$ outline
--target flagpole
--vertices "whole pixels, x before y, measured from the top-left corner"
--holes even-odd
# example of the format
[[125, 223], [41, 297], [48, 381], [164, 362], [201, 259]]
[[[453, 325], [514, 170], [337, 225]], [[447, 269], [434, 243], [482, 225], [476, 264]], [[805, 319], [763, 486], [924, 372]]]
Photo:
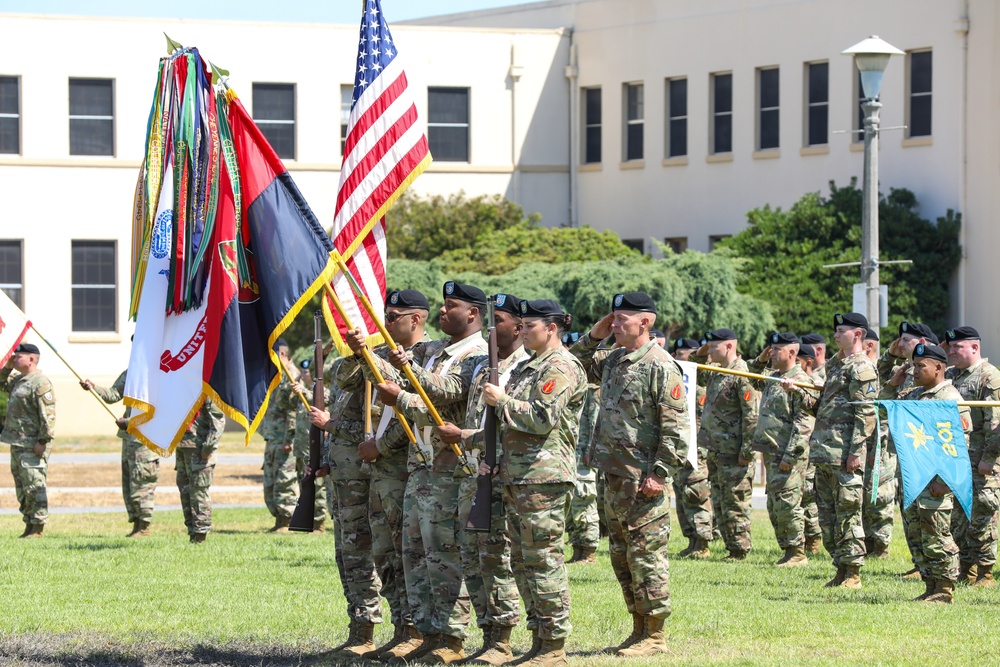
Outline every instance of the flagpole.
[[[769, 376], [719, 367], [701, 364], [696, 364], [698, 370], [731, 375], [752, 379], [773, 382], [781, 382], [784, 378], [777, 376]], [[806, 389], [823, 390], [822, 386], [805, 383], [796, 382], [792, 382], [792, 385], [798, 387]]]
[[372, 385], [370, 381], [366, 380], [365, 383], [365, 429], [366, 439], [371, 439], [375, 436], [372, 427]]
[[[56, 349], [32, 324], [31, 328], [54, 353], [62, 362], [74, 375], [81, 384], [84, 380], [66, 360], [60, 354]], [[92, 388], [87, 391], [97, 400], [113, 419], [117, 421], [118, 417], [108, 406]]]

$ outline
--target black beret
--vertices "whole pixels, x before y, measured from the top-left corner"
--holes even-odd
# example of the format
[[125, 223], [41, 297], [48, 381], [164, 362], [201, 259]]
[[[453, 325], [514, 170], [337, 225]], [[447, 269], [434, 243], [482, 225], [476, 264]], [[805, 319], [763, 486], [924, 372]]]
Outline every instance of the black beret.
[[25, 353], [38, 355], [40, 352], [39, 348], [35, 344], [27, 343], [21, 342], [15, 350], [15, 353]]
[[899, 324], [899, 335], [908, 334], [913, 336], [926, 338], [929, 340], [933, 339], [934, 344], [938, 342], [936, 336], [929, 326], [921, 323], [912, 323], [904, 321]]
[[278, 338], [273, 345], [273, 349], [276, 351], [282, 347], [288, 348], [289, 347], [286, 341], [282, 338]]
[[706, 332], [705, 337], [706, 341], [723, 341], [736, 340], [737, 338], [736, 334], [729, 328], [721, 328], [712, 331]]
[[969, 340], [981, 340], [981, 337], [978, 331], [974, 328], [970, 326], [962, 326], [946, 330], [946, 338], [948, 341]]
[[404, 290], [396, 290], [389, 293], [386, 302], [386, 306], [401, 308], [413, 308], [425, 310], [429, 310], [430, 306], [427, 297], [421, 292], [417, 290], [406, 289]]
[[657, 313], [657, 311], [655, 303], [650, 296], [642, 292], [629, 292], [631, 293], [617, 294], [613, 299], [612, 311], [622, 310]]
[[800, 337], [800, 342], [811, 345], [820, 344], [826, 345], [827, 342], [824, 336], [818, 333], [809, 333]]
[[651, 338], [666, 338], [666, 334], [662, 331], [658, 329], [650, 329], [649, 333]]
[[704, 346], [707, 342], [707, 340], [705, 337], [701, 337], [703, 338], [699, 339], [699, 344], [700, 346]]
[[568, 345], [574, 344], [578, 341], [580, 336], [579, 332], [566, 332], [561, 336], [563, 344]]
[[522, 300], [520, 304], [521, 317], [543, 317], [565, 315], [561, 307], [556, 301], [550, 300], [533, 300], [535, 301]]
[[913, 359], [924, 358], [934, 359], [947, 364], [947, 356], [944, 350], [940, 347], [936, 345], [932, 345], [918, 344], [914, 350], [912, 357]]
[[784, 333], [772, 333], [769, 338], [769, 343], [772, 345], [783, 345], [787, 344], [800, 343], [800, 340], [797, 335], [791, 332], [786, 332]]
[[848, 326], [853, 328], [868, 329], [868, 322], [866, 317], [862, 314], [853, 312], [844, 314], [839, 313], [834, 316], [834, 330], [838, 326]]
[[453, 281], [449, 281], [444, 284], [443, 291], [443, 297], [446, 299], [450, 298], [468, 302], [480, 307], [485, 308], [487, 301], [485, 293], [480, 289], [471, 285], [466, 285]]
[[689, 349], [696, 350], [700, 348], [701, 344], [698, 340], [687, 338], [679, 338], [674, 341], [672, 348], [675, 351], [683, 349]]
[[879, 341], [880, 339], [878, 334], [875, 330], [870, 327], [866, 328], [866, 333], [865, 340], [870, 340]]
[[815, 350], [811, 344], [805, 343], [800, 343], [798, 354], [798, 358], [806, 358], [815, 359], [816, 355]]
[[499, 311], [503, 311], [519, 317], [521, 316], [520, 307], [521, 299], [511, 294], [500, 293], [492, 296], [493, 301], [495, 306], [495, 310]]

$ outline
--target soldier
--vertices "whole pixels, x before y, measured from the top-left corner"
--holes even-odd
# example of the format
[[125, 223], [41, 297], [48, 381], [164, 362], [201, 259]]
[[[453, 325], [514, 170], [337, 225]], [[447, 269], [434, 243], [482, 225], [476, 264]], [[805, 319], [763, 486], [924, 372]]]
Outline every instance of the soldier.
[[295, 426], [295, 399], [287, 375], [295, 371], [289, 370], [288, 344], [280, 337], [273, 345], [280, 361], [287, 368], [280, 376], [280, 383], [271, 395], [269, 404], [259, 431], [266, 441], [263, 465], [263, 488], [265, 504], [276, 522], [268, 531], [287, 533], [290, 520], [296, 504], [296, 475], [295, 460], [292, 452]]
[[[932, 603], [952, 603], [954, 589], [959, 573], [959, 549], [951, 534], [952, 512], [955, 502], [953, 491], [936, 475], [905, 512], [909, 515], [904, 525], [910, 536], [908, 541], [916, 546], [914, 559], [926, 587], [924, 593], [914, 600]], [[945, 376], [948, 357], [941, 347], [921, 343], [915, 346], [911, 354], [912, 368], [900, 366], [887, 384], [887, 396], [898, 390], [901, 400], [918, 400], [962, 401], [962, 395]], [[968, 406], [958, 408], [967, 442], [972, 431], [972, 419]], [[908, 390], [900, 390], [908, 375], [915, 386]]]
[[191, 543], [204, 543], [211, 528], [212, 507], [209, 492], [213, 480], [218, 444], [225, 425], [225, 417], [221, 410], [214, 405], [211, 399], [205, 398], [204, 402], [188, 427], [175, 452], [176, 481], [180, 496], [185, 523]]
[[[296, 398], [290, 398], [294, 408], [294, 423], [282, 439], [292, 443], [292, 452], [295, 462], [295, 474], [300, 481], [308, 468], [310, 440], [309, 410]], [[315, 505], [313, 531], [319, 533], [326, 533], [325, 521], [330, 509], [326, 485], [327, 480], [321, 477], [314, 477]], [[291, 386], [292, 391], [301, 394], [311, 406], [313, 399], [313, 381], [307, 358], [303, 363], [302, 371], [297, 382]], [[330, 402], [330, 387], [324, 383], [324, 406]]]
[[[673, 479], [673, 488], [676, 501], [676, 509], [683, 536], [688, 537], [688, 546], [677, 554], [681, 557], [704, 559], [710, 557], [709, 543], [713, 540], [713, 531], [714, 517], [707, 461], [707, 450], [699, 446], [698, 450], [697, 468], [682, 468]], [[688, 361], [701, 345], [697, 340], [686, 338], [678, 338], [673, 345], [673, 357], [681, 361]], [[697, 387], [696, 404], [696, 422], [700, 424], [701, 415], [704, 408], [706, 392], [705, 386], [699, 383]]]
[[655, 340], [660, 347], [667, 348], [667, 339], [666, 334], [662, 331], [658, 329], [652, 329], [650, 332], [650, 337]]
[[826, 378], [827, 348], [827, 342], [824, 336], [818, 333], [809, 333], [800, 337], [800, 344], [806, 344], [811, 346], [815, 356], [815, 360], [813, 373], [817, 375], [821, 381], [816, 384], [823, 384]]
[[[888, 443], [888, 424], [882, 421], [880, 433], [876, 436], [881, 439], [881, 447], [875, 448], [874, 442], [869, 444], [867, 464], [865, 470], [863, 510], [863, 524], [867, 553], [876, 558], [889, 558], [893, 529], [897, 491], [897, 461], [895, 451]], [[879, 335], [870, 326], [867, 330], [864, 343], [866, 356], [875, 363], [879, 361]], [[874, 504], [870, 501], [877, 471], [878, 477], [878, 487]], [[880, 455], [876, 466], [876, 449]]]
[[[117, 437], [122, 438], [122, 457], [121, 464], [123, 497], [129, 521], [133, 526], [127, 537], [149, 537], [155, 502], [155, 492], [158, 481], [160, 465], [160, 456], [133, 437], [126, 429], [132, 408], [126, 408], [125, 413], [115, 422], [118, 427]], [[128, 370], [121, 373], [110, 388], [98, 387], [90, 379], [80, 380], [80, 386], [87, 391], [93, 390], [105, 403], [112, 404], [122, 400]]]
[[[805, 551], [807, 555], [813, 555], [819, 553], [822, 543], [822, 531], [819, 524], [819, 518], [815, 495], [815, 466], [807, 457], [806, 468], [803, 477], [802, 500], [804, 527]], [[809, 376], [812, 383], [819, 386], [824, 384], [824, 377], [816, 372], [816, 354], [812, 345], [800, 342], [797, 359], [804, 372]]]
[[783, 389], [782, 384], [767, 382], [762, 390], [759, 417], [752, 443], [753, 450], [763, 453], [767, 471], [766, 479], [767, 509], [779, 545], [784, 551], [784, 556], [775, 564], [779, 566], [800, 566], [809, 563], [804, 548], [804, 511], [802, 505], [802, 486], [808, 459], [808, 447], [815, 420], [813, 413], [818, 394], [815, 390], [798, 387], [793, 383], [812, 385], [812, 381], [797, 362], [799, 339], [793, 332], [770, 334], [770, 346], [763, 356], [769, 359], [775, 377], [780, 377], [783, 384], [789, 385], [789, 392]]
[[868, 445], [875, 431], [875, 409], [871, 402], [879, 393], [878, 376], [874, 365], [864, 353], [864, 340], [868, 324], [866, 318], [858, 313], [838, 314], [834, 316], [835, 341], [840, 354], [828, 361], [826, 381], [816, 409], [816, 422], [809, 445], [811, 462], [816, 466], [815, 490], [823, 536], [823, 542], [837, 569], [836, 577], [826, 583], [827, 587], [861, 588], [860, 569], [863, 565], [866, 552], [863, 537], [862, 514], [864, 471]]
[[589, 384], [580, 418], [579, 433], [576, 445], [577, 465], [577, 474], [568, 512], [566, 533], [574, 552], [568, 563], [577, 563], [592, 564], [596, 562], [596, 553], [600, 538], [600, 517], [598, 509], [597, 482], [597, 471], [586, 464], [587, 453], [590, 448], [599, 408], [600, 396], [599, 385]]
[[[706, 403], [699, 431], [699, 444], [707, 448], [712, 494], [719, 494], [722, 514], [719, 521], [724, 541], [729, 552], [728, 561], [743, 561], [752, 548], [751, 535], [752, 484], [754, 472], [754, 454], [750, 448], [757, 422], [759, 395], [747, 378], [717, 373], [711, 375], [706, 392]], [[731, 329], [723, 328], [706, 333], [709, 359], [723, 368], [746, 372], [749, 368], [739, 354], [737, 337]]]
[[[960, 578], [977, 587], [995, 587], [992, 570], [996, 560], [998, 533], [998, 508], [1000, 504], [1000, 467], [996, 464], [1000, 453], [1000, 407], [971, 407], [972, 432], [968, 442], [972, 468], [973, 496], [971, 520], [960, 510], [952, 513], [952, 531], [960, 549]], [[981, 355], [980, 334], [972, 326], [962, 326], [946, 331], [948, 361], [952, 364], [946, 375], [966, 401], [1000, 401], [1000, 371]]]
[[[572, 349], [584, 366], [591, 380], [602, 384], [601, 408], [590, 463], [605, 472], [605, 503], [609, 524], [611, 562], [633, 620], [633, 631], [617, 649], [618, 655], [640, 657], [667, 652], [663, 628], [665, 619], [671, 613], [668, 551], [670, 527], [670, 501], [665, 489], [677, 472], [690, 466], [687, 458], [689, 418], [681, 369], [666, 351], [650, 339], [649, 332], [656, 318], [656, 306], [649, 296], [640, 292], [615, 295], [611, 313], [600, 320]], [[618, 345], [614, 350], [597, 349], [602, 340], [613, 334]]]
[[40, 352], [36, 345], [21, 342], [0, 372], [0, 387], [9, 394], [3, 430], [0, 434], [0, 441], [10, 445], [10, 466], [15, 485], [15, 491], [25, 528], [20, 538], [42, 537], [48, 514], [48, 505], [46, 488], [48, 459], [51, 451], [50, 444], [54, 437], [55, 415], [55, 399], [51, 383], [37, 368]]

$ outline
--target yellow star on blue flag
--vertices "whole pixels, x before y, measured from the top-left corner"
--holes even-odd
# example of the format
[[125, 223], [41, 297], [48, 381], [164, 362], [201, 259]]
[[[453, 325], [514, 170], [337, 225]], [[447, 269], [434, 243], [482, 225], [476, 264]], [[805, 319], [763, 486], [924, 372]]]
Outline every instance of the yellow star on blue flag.
[[925, 434], [924, 429], [924, 424], [922, 424], [918, 427], [912, 422], [908, 422], [908, 428], [911, 430], [904, 436], [911, 438], [914, 449], [922, 447], [927, 449], [927, 441], [933, 442], [933, 437]]

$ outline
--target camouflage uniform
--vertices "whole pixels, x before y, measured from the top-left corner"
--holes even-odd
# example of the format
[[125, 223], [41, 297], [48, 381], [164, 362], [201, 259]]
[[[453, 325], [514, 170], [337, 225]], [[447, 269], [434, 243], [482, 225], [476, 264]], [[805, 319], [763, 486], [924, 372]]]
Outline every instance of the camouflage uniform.
[[211, 530], [212, 511], [209, 490], [213, 481], [217, 447], [225, 425], [225, 416], [219, 408], [215, 407], [210, 399], [206, 398], [199, 411], [189, 425], [175, 452], [176, 481], [180, 495], [185, 522], [189, 535], [206, 534]]
[[[961, 565], [993, 566], [996, 562], [998, 534], [998, 508], [1000, 504], [1000, 468], [997, 464], [997, 459], [1000, 455], [1000, 407], [972, 407], [971, 412], [972, 433], [968, 440], [973, 484], [972, 518], [970, 523], [963, 511], [952, 512], [952, 533], [961, 550]], [[950, 368], [946, 375], [966, 400], [1000, 401], [1000, 371], [984, 358], [981, 362], [967, 369]], [[993, 465], [993, 475], [985, 476], [978, 471], [978, 464], [984, 460]]]
[[[130, 522], [142, 521], [148, 523], [152, 521], [155, 503], [155, 492], [158, 481], [160, 465], [160, 456], [128, 434], [126, 430], [119, 429], [117, 435], [122, 441], [122, 456], [121, 465], [123, 498]], [[110, 388], [94, 386], [93, 391], [106, 403], [112, 404], [122, 400], [128, 370], [122, 372]], [[131, 413], [131, 408], [126, 408], [123, 418], [128, 419]]]
[[[817, 545], [822, 539], [822, 532], [819, 522], [819, 515], [815, 495], [815, 465], [807, 459], [803, 479], [801, 504], [803, 509], [804, 529], [804, 536], [807, 542], [815, 540]], [[808, 374], [813, 385], [822, 386], [825, 382], [825, 371], [821, 374], [815, 370]]]
[[[875, 430], [876, 415], [872, 400], [879, 395], [879, 385], [875, 366], [862, 351], [843, 359], [832, 358], [827, 364], [827, 378], [816, 409], [816, 422], [810, 442], [810, 460], [816, 467], [815, 491], [825, 547], [837, 567], [863, 566], [866, 554], [862, 516], [864, 473], [868, 444]], [[848, 455], [859, 455], [862, 461], [862, 467], [852, 473], [845, 470]], [[870, 403], [851, 404], [860, 400]]]
[[606, 475], [605, 504], [608, 513], [611, 561], [630, 614], [665, 619], [670, 613], [668, 544], [670, 532], [669, 493], [650, 498], [638, 492], [642, 481], [653, 472], [664, 477], [668, 485], [677, 472], [688, 467], [686, 435], [689, 423], [682, 372], [671, 356], [653, 340], [631, 353], [622, 348], [598, 350], [600, 342], [587, 333], [570, 350], [580, 358], [591, 380], [601, 384], [601, 407], [594, 439], [592, 463]]
[[[0, 370], [0, 385], [9, 395], [3, 430], [0, 434], [0, 442], [10, 445], [10, 467], [22, 519], [28, 526], [44, 526], [47, 520], [48, 506], [46, 487], [47, 464], [51, 449], [50, 443], [54, 437], [55, 413], [55, 399], [51, 383], [47, 377], [37, 370], [25, 375], [7, 368]], [[35, 443], [44, 444], [45, 450], [41, 456], [34, 452]]]
[[[310, 437], [311, 424], [309, 420], [309, 413], [297, 398], [293, 398], [295, 410], [294, 426], [286, 434], [283, 441], [292, 443], [293, 448], [291, 453], [294, 457], [294, 468], [297, 481], [301, 480], [309, 461]], [[314, 526], [321, 525], [325, 522], [329, 510], [327, 492], [327, 486], [328, 478], [318, 478], [314, 479], [315, 493]], [[302, 393], [306, 400], [312, 403], [314, 390], [310, 387], [303, 387]], [[324, 384], [324, 405], [328, 405], [330, 401], [330, 389]]]
[[[683, 536], [691, 540], [698, 539], [709, 543], [713, 538], [714, 513], [707, 459], [709, 453], [702, 447], [698, 447], [697, 468], [682, 468], [675, 476], [672, 485], [676, 501], [676, 509]], [[696, 422], [699, 426], [706, 399], [706, 388], [699, 382], [696, 392]]]
[[[751, 550], [751, 523], [753, 467], [754, 456], [750, 446], [757, 423], [759, 395], [748, 379], [714, 372], [708, 382], [705, 407], [698, 435], [700, 445], [706, 449], [713, 496], [718, 493], [722, 515], [718, 520], [727, 549], [733, 554], [745, 554]], [[747, 365], [741, 358], [737, 358], [727, 368], [747, 372]], [[749, 462], [741, 465], [740, 458]]]
[[564, 347], [540, 352], [517, 369], [496, 407], [503, 446], [499, 473], [510, 531], [512, 558], [516, 567], [523, 568], [526, 590], [521, 590], [537, 624], [539, 638], [543, 640], [564, 640], [571, 633], [569, 588], [563, 553], [566, 506], [575, 481], [577, 467], [575, 449], [579, 428], [579, 419], [587, 389], [586, 375], [579, 361]]
[[[889, 440], [887, 424], [883, 424], [882, 440], [884, 444], [882, 462], [883, 466], [894, 474], [890, 481], [888, 475], [880, 471], [880, 479], [878, 495], [875, 506], [870, 503], [872, 483], [871, 464], [865, 475], [865, 494], [864, 521], [866, 540], [874, 549], [876, 540], [881, 545], [888, 545], [891, 538], [892, 526], [894, 519], [895, 505], [899, 507], [902, 519], [904, 536], [912, 559], [916, 558], [915, 554], [920, 545], [911, 542], [911, 537], [918, 532], [907, 527], [908, 516], [903, 506], [902, 483], [894, 447]], [[887, 349], [880, 357], [877, 363], [877, 370], [881, 387], [879, 398], [894, 399], [899, 393], [913, 388], [913, 368], [908, 368], [903, 383], [898, 387], [891, 387], [888, 383], [898, 369], [906, 360], [890, 354]], [[874, 463], [874, 454], [869, 450], [868, 460], [869, 464]], [[877, 528], [880, 523], [883, 527], [880, 538]], [[891, 501], [887, 504], [887, 499], [892, 492]], [[884, 528], [888, 522], [888, 529]]]
[[577, 474], [574, 490], [570, 502], [566, 532], [570, 542], [574, 547], [596, 549], [599, 543], [600, 535], [597, 489], [597, 471], [583, 463], [590, 447], [599, 409], [600, 389], [597, 385], [590, 385], [581, 414], [579, 432], [576, 449], [577, 463]]
[[285, 447], [292, 444], [295, 427], [295, 406], [292, 401], [298, 402], [291, 389], [291, 384], [285, 377], [271, 395], [269, 404], [259, 431], [266, 441], [263, 465], [263, 488], [265, 503], [270, 514], [275, 518], [284, 519], [290, 518], [295, 508], [297, 496], [296, 491], [296, 473], [294, 456], [291, 450], [285, 451]]

